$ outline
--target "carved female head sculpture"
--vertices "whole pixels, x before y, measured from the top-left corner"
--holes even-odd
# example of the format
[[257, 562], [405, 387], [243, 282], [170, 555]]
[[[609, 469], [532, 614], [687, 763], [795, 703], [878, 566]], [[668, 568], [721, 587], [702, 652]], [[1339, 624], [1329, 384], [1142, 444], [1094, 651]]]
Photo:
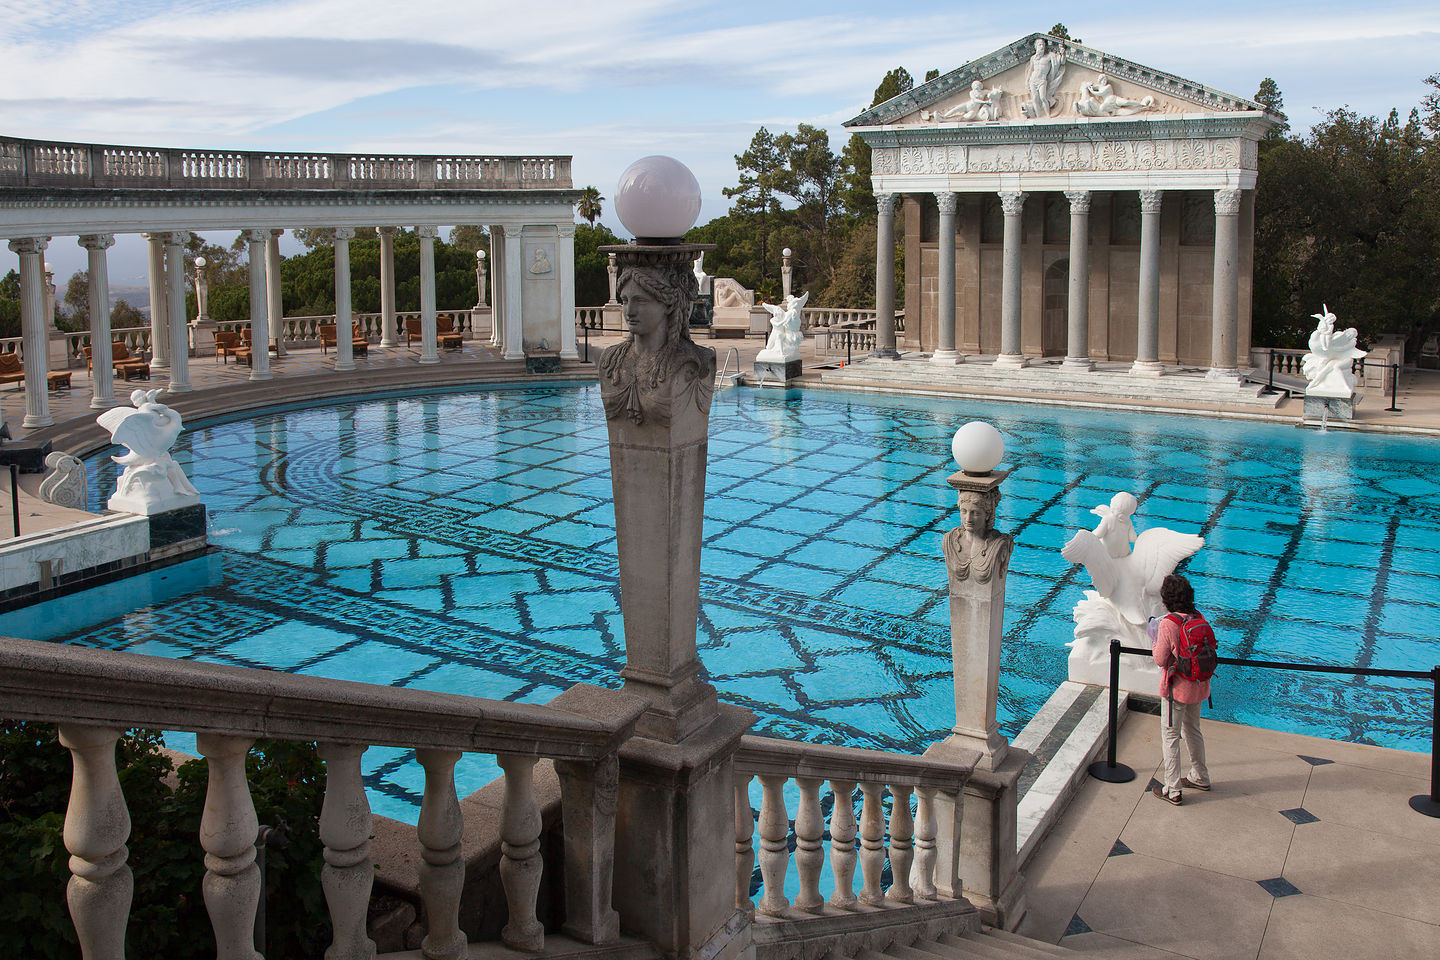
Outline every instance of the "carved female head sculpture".
[[983, 492], [975, 491], [960, 491], [957, 504], [961, 520], [961, 528], [967, 536], [982, 539], [988, 536], [993, 530], [1000, 494], [998, 489], [994, 488]]
[[[622, 412], [639, 425], [647, 419], [669, 422], [669, 399], [660, 396], [666, 383], [674, 380], [677, 391], [700, 384], [709, 387], [714, 367], [714, 351], [696, 345], [690, 338], [688, 323], [698, 286], [692, 261], [678, 257], [658, 256], [622, 267], [616, 290], [630, 338], [606, 350], [600, 361], [600, 376], [608, 417]], [[697, 389], [696, 400], [708, 411], [709, 390]]]

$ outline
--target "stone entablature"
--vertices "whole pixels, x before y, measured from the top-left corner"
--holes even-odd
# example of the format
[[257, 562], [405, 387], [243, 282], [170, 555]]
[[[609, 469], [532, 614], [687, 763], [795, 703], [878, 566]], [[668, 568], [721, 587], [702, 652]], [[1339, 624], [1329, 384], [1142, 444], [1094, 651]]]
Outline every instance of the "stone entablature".
[[[1148, 140], [1068, 139], [1063, 141], [998, 144], [928, 144], [907, 142], [903, 145], [874, 148], [872, 155], [872, 173], [876, 178], [981, 173], [1106, 173], [1218, 171], [1250, 173], [1243, 187], [1253, 187], [1259, 149], [1255, 140], [1237, 138], [1205, 140], [1187, 139]], [[876, 189], [908, 189], [885, 180], [876, 183]], [[1095, 189], [1114, 189], [1114, 185], [1095, 181]], [[933, 182], [909, 189], [934, 189]], [[1193, 188], [1223, 186], [1206, 182]], [[974, 184], [973, 189], [989, 188]]]

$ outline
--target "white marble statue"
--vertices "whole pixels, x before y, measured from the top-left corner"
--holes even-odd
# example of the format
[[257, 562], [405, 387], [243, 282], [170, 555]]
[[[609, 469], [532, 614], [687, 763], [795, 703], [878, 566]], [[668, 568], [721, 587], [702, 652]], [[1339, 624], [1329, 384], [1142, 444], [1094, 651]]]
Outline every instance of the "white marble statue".
[[195, 268], [194, 288], [196, 293], [197, 307], [197, 321], [208, 319], [208, 281], [204, 272], [207, 262], [204, 257], [196, 257], [194, 262]]
[[1328, 305], [1322, 305], [1322, 313], [1312, 315], [1319, 323], [1309, 338], [1309, 352], [1302, 358], [1302, 371], [1308, 380], [1306, 396], [1349, 398], [1353, 396], [1357, 385], [1357, 379], [1351, 371], [1352, 362], [1367, 355], [1357, 347], [1357, 329], [1351, 328], [1339, 332], [1335, 331], [1336, 316], [1328, 310]]
[[1128, 116], [1154, 109], [1155, 101], [1154, 96], [1146, 96], [1139, 100], [1128, 99], [1117, 96], [1108, 76], [1102, 73], [1092, 82], [1082, 84], [1080, 96], [1073, 106], [1076, 114], [1088, 117], [1105, 117]]
[[772, 329], [765, 347], [756, 354], [756, 363], [785, 363], [799, 359], [803, 336], [801, 332], [802, 313], [809, 296], [808, 291], [799, 297], [792, 296], [786, 297], [783, 305], [773, 305], [762, 301], [761, 305], [771, 316], [770, 322]]
[[125, 468], [107, 505], [112, 510], [149, 515], [199, 503], [199, 494], [169, 453], [182, 428], [180, 413], [157, 401], [161, 389], [132, 391], [130, 407], [117, 407], [104, 411], [96, 421], [109, 432], [113, 441], [129, 448], [129, 453], [111, 459]]
[[1063, 48], [1049, 49], [1045, 38], [1036, 38], [1035, 51], [1029, 62], [1026, 83], [1031, 96], [1031, 100], [1022, 105], [1022, 112], [1028, 118], [1049, 118], [1056, 103], [1056, 94], [1062, 81], [1066, 66], [1066, 57]]
[[[1060, 551], [1065, 559], [1083, 564], [1094, 586], [1074, 608], [1075, 631], [1068, 662], [1071, 681], [1109, 685], [1109, 641], [1115, 637], [1126, 647], [1152, 648], [1146, 628], [1150, 619], [1166, 614], [1160, 598], [1160, 584], [1178, 565], [1205, 545], [1202, 537], [1157, 527], [1135, 533], [1131, 519], [1138, 505], [1132, 494], [1116, 493], [1108, 506], [1102, 504], [1091, 511], [1102, 519], [1094, 531], [1080, 530]], [[1134, 656], [1122, 656], [1120, 688], [1157, 696], [1160, 673], [1152, 660]]]
[[992, 121], [1000, 120], [1000, 98], [1004, 90], [999, 86], [986, 90], [980, 80], [974, 80], [971, 85], [969, 99], [941, 113], [921, 111], [921, 118], [927, 120], [963, 122]]
[[753, 294], [733, 279], [717, 277], [714, 281], [715, 303], [716, 308], [744, 308], [748, 311], [749, 307], [753, 304]]
[[50, 471], [40, 484], [39, 493], [42, 500], [62, 506], [80, 510], [88, 510], [88, 498], [85, 466], [81, 461], [67, 453], [56, 451], [46, 455], [45, 462]]

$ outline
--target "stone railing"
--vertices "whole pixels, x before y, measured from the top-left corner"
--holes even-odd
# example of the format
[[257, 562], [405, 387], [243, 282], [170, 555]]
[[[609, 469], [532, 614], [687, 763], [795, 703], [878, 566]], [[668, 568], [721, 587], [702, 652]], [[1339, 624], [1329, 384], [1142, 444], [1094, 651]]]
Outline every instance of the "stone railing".
[[[936, 809], [937, 796], [944, 795], [946, 809], [959, 811], [972, 767], [948, 765], [905, 755], [746, 736], [736, 757], [736, 908], [767, 918], [793, 920], [875, 908], [894, 908], [923, 902], [962, 899], [957, 872], [959, 823], [939, 824]], [[750, 892], [757, 853], [753, 841], [756, 824], [750, 811], [749, 784], [758, 777], [764, 794], [758, 820], [760, 843], [758, 857], [763, 886], [760, 902], [752, 904]], [[786, 784], [793, 782], [799, 793], [793, 824], [793, 856], [800, 886], [792, 904], [785, 895], [785, 877], [791, 858], [791, 823], [785, 800]], [[829, 862], [835, 883], [827, 900], [819, 885], [826, 857], [822, 841], [829, 830]], [[828, 780], [833, 803], [828, 826], [823, 818], [822, 788]], [[888, 890], [881, 884], [887, 853], [893, 878]], [[857, 824], [853, 798], [858, 786], [864, 798]], [[854, 879], [857, 861], [861, 872], [861, 891], [855, 894]], [[888, 824], [884, 809], [887, 792], [890, 798]], [[912, 792], [917, 798], [915, 815], [910, 812]]]
[[570, 156], [388, 156], [200, 150], [39, 141], [0, 137], [0, 186], [197, 189], [241, 189], [330, 190], [344, 189], [391, 190], [566, 189], [573, 187]]
[[[111, 330], [112, 341], [124, 341], [131, 354], [137, 356], [149, 353], [151, 342], [151, 329], [147, 327], [119, 328]], [[80, 332], [71, 332], [63, 333], [67, 343], [67, 357], [70, 363], [83, 365], [84, 361], [83, 348], [91, 345], [91, 333], [87, 330]], [[0, 338], [0, 353], [15, 353], [23, 360], [23, 337], [12, 338]]]
[[[320, 345], [319, 326], [336, 323], [334, 315], [308, 315], [304, 316], [288, 316], [284, 318], [284, 341], [287, 346], [302, 347]], [[352, 321], [360, 325], [360, 329], [369, 341], [379, 343], [383, 335], [383, 319], [381, 313], [353, 313]], [[450, 319], [453, 325], [452, 329], [473, 338], [477, 333], [473, 328], [471, 309], [466, 308], [458, 310], [438, 310], [436, 314], [437, 320]], [[398, 337], [403, 344], [406, 319], [420, 320], [421, 311], [397, 311], [395, 315]], [[249, 321], [226, 321], [217, 323], [217, 329], [238, 331], [249, 327]]]
[[619, 919], [611, 908], [618, 745], [630, 735], [643, 706], [637, 697], [581, 684], [543, 706], [522, 704], [0, 637], [0, 717], [59, 724], [60, 741], [72, 753], [74, 772], [64, 831], [72, 875], [66, 896], [84, 957], [119, 957], [130, 909], [132, 878], [127, 862], [130, 819], [116, 769], [115, 745], [124, 730], [136, 727], [194, 732], [210, 773], [199, 839], [205, 860], [204, 896], [220, 957], [250, 957], [261, 884], [255, 862], [258, 822], [246, 778], [246, 756], [257, 736], [316, 743], [326, 767], [326, 788], [318, 826], [324, 849], [323, 887], [334, 933], [328, 956], [374, 956], [365, 925], [374, 869], [370, 856], [371, 816], [362, 781], [361, 756], [371, 744], [413, 749], [426, 775], [418, 828], [420, 885], [427, 930], [422, 949], [431, 960], [457, 960], [468, 953], [459, 913], [465, 878], [462, 819], [453, 769], [464, 752], [493, 753], [504, 773], [500, 878], [509, 911], [500, 939], [511, 948], [533, 952], [544, 947], [544, 929], [536, 914], [543, 867], [540, 849], [542, 819], [531, 775], [540, 757], [553, 758], [560, 776], [564, 831], [565, 933], [588, 944], [615, 942]]

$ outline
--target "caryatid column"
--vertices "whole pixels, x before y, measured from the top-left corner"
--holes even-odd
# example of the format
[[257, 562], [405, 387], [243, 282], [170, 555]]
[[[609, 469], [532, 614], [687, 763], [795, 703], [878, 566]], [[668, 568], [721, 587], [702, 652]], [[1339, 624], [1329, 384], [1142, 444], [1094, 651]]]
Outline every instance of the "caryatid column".
[[957, 193], [947, 191], [936, 194], [939, 211], [938, 281], [938, 326], [937, 347], [932, 356], [933, 363], [952, 364], [959, 362], [960, 355], [956, 349], [956, 273], [955, 262], [956, 216], [958, 204]]
[[24, 392], [26, 410], [22, 425], [26, 430], [53, 425], [48, 402], [47, 365], [48, 332], [45, 316], [44, 271], [42, 258], [49, 241], [48, 237], [11, 239], [9, 249], [19, 255], [20, 272], [21, 320], [23, 343]]
[[419, 241], [420, 299], [422, 340], [420, 364], [433, 364], [439, 362], [437, 347], [435, 271], [434, 262], [434, 241], [438, 235], [438, 228], [431, 226], [416, 227], [416, 233]]
[[1028, 364], [1022, 353], [1021, 308], [1021, 280], [1022, 211], [1027, 194], [1016, 191], [1000, 191], [1003, 214], [1002, 293], [1001, 326], [1001, 351], [993, 365], [1000, 367], [1023, 367]]
[[562, 359], [578, 359], [575, 325], [575, 281], [574, 250], [575, 224], [560, 224], [558, 230], [559, 238], [557, 256], [557, 280], [560, 286], [560, 355]]
[[170, 365], [170, 341], [167, 306], [168, 296], [165, 277], [163, 234], [145, 232], [143, 236], [149, 243], [148, 277], [151, 321], [151, 370], [167, 370]]
[[1091, 199], [1090, 191], [1067, 191], [1065, 195], [1070, 204], [1070, 247], [1068, 289], [1068, 337], [1067, 354], [1061, 368], [1088, 372], [1094, 368], [1088, 352], [1088, 307], [1089, 273], [1088, 261], [1089, 235], [1088, 221]]
[[349, 244], [355, 233], [354, 228], [335, 228], [333, 232], [333, 245], [335, 289], [336, 358], [334, 370], [342, 372], [354, 370], [352, 332], [353, 320]]
[[252, 349], [269, 350], [269, 341], [274, 340], [277, 360], [284, 356], [284, 324], [281, 267], [281, 257], [278, 244], [279, 237], [284, 233], [284, 229], [273, 229], [268, 232], [265, 243], [265, 270], [268, 337], [252, 345]]
[[894, 319], [895, 307], [894, 214], [895, 198], [894, 194], [876, 194], [877, 211], [876, 292], [876, 348], [874, 356], [886, 359], [898, 359]]
[[184, 245], [189, 238], [188, 232], [179, 231], [163, 234], [166, 258], [167, 314], [171, 352], [170, 376], [167, 393], [189, 392], [193, 389], [190, 383], [188, 370], [189, 338], [185, 301], [186, 279], [184, 256]]
[[1215, 191], [1215, 236], [1212, 303], [1212, 357], [1207, 379], [1239, 380], [1236, 353], [1238, 324], [1238, 289], [1239, 215], [1242, 193], [1237, 189], [1224, 189]]
[[1142, 216], [1141, 231], [1138, 299], [1138, 322], [1136, 356], [1131, 372], [1138, 375], [1159, 376], [1164, 372], [1158, 356], [1159, 340], [1159, 273], [1162, 190], [1139, 190]]
[[523, 226], [519, 225], [506, 225], [501, 228], [504, 236], [504, 275], [503, 306], [504, 312], [503, 357], [508, 360], [524, 360], [522, 306], [522, 290], [524, 263], [522, 253]]
[[380, 271], [381, 303], [382, 347], [395, 347], [398, 343], [398, 335], [396, 319], [396, 300], [394, 254], [394, 237], [397, 228], [389, 225], [376, 228], [380, 238]]
[[251, 371], [249, 379], [253, 381], [270, 380], [268, 341], [267, 271], [266, 267], [268, 231], [251, 229], [243, 232], [243, 238], [248, 243], [249, 265], [249, 307], [251, 355]]
[[111, 314], [106, 250], [116, 242], [113, 234], [80, 235], [77, 242], [87, 250], [88, 265], [91, 355], [92, 408], [103, 409], [114, 405]]

